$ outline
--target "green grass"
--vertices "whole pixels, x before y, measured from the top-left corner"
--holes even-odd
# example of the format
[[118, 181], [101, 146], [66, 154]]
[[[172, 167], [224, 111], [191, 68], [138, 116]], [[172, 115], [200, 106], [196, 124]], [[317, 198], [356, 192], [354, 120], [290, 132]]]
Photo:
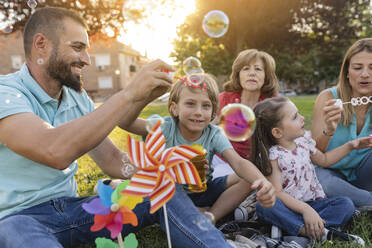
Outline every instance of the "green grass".
[[310, 130], [311, 125], [311, 121], [313, 117], [313, 109], [316, 97], [315, 95], [308, 95], [304, 96], [298, 96], [292, 97], [290, 98], [297, 107], [299, 111], [300, 114], [304, 116], [305, 120], [305, 128], [308, 130]]
[[[106, 177], [88, 155], [85, 155], [78, 159], [79, 165], [79, 169], [75, 177], [78, 183], [78, 193], [82, 196], [90, 195], [93, 194], [93, 189], [98, 179]], [[167, 247], [166, 237], [159, 227], [156, 225], [145, 228], [136, 234], [140, 247], [149, 247], [158, 248]], [[346, 231], [361, 236], [366, 242], [366, 247], [371, 247], [372, 220], [368, 216], [362, 215], [354, 220], [347, 228]], [[299, 110], [299, 113], [305, 117], [305, 125], [307, 130], [310, 129], [313, 112], [313, 107], [316, 96], [312, 95], [310, 96], [298, 96], [290, 98], [296, 105]], [[121, 150], [126, 151], [126, 138], [128, 133], [116, 127], [109, 136], [113, 141]], [[164, 116], [168, 115], [167, 105], [150, 105], [143, 110], [140, 117], [145, 118], [154, 114], [158, 114]], [[323, 247], [332, 248], [358, 247], [344, 242], [327, 242], [322, 244], [318, 243], [314, 246], [317, 248]], [[92, 245], [93, 246], [84, 246], [85, 248], [96, 247]]]

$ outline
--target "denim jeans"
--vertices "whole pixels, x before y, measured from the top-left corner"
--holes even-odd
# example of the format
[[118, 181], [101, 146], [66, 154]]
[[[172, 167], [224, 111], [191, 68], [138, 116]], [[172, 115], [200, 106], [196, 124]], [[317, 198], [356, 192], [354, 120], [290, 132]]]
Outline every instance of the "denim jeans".
[[[0, 248], [20, 247], [39, 248], [72, 247], [83, 244], [92, 243], [98, 237], [110, 237], [109, 231], [105, 228], [97, 232], [91, 232], [90, 229], [93, 223], [93, 215], [89, 214], [82, 209], [82, 203], [92, 201], [96, 196], [80, 198], [65, 197], [52, 200], [32, 207], [17, 213], [7, 216], [0, 220]], [[170, 230], [171, 240], [175, 247], [230, 247], [225, 240], [221, 232], [214, 227], [198, 210], [183, 190], [182, 185], [177, 185], [175, 193], [173, 197], [166, 205]], [[154, 214], [149, 214], [150, 203], [147, 198], [143, 202], [137, 205], [134, 211], [138, 218], [138, 226], [134, 227], [128, 224], [123, 226], [122, 236], [126, 237], [129, 233], [136, 232], [144, 227], [155, 223], [159, 223], [162, 229], [165, 230], [163, 207]]]
[[211, 207], [217, 200], [220, 196], [226, 189], [227, 177], [229, 176], [223, 176], [208, 181], [207, 184], [207, 189], [205, 192], [199, 193], [192, 193], [188, 194], [188, 195], [196, 206], [199, 207]]
[[[336, 197], [332, 198], [328, 198], [311, 201], [307, 202], [319, 215], [326, 223], [325, 224], [326, 227], [336, 227], [344, 225], [352, 216], [355, 210], [355, 208], [352, 202], [349, 198], [345, 197]], [[261, 205], [257, 202], [256, 209], [258, 217], [266, 222], [273, 224], [279, 227], [283, 230], [285, 230], [288, 234], [297, 236], [304, 224], [304, 220], [302, 214], [297, 213], [287, 208], [278, 198], [275, 203], [274, 207], [270, 208], [266, 208]]]
[[365, 157], [360, 164], [356, 170], [356, 180], [348, 182], [345, 176], [336, 170], [329, 169], [323, 168], [315, 168], [318, 179], [322, 186], [325, 192], [328, 197], [343, 196], [349, 197], [352, 200], [356, 207], [365, 206], [372, 206], [372, 182], [371, 178], [372, 172], [372, 151], [370, 151]]

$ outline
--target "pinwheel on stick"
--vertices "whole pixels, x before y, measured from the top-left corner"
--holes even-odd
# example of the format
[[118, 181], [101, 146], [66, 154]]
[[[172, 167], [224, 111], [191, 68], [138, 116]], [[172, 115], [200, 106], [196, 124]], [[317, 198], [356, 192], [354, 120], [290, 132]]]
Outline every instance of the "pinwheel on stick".
[[124, 190], [128, 186], [129, 180], [122, 182], [114, 191], [111, 186], [103, 184], [102, 180], [98, 181], [97, 191], [99, 197], [94, 199], [88, 203], [85, 203], [81, 206], [89, 213], [94, 214], [94, 224], [91, 228], [91, 231], [98, 231], [106, 227], [111, 233], [111, 238], [115, 238], [117, 237], [119, 245], [122, 248], [123, 246], [123, 242], [121, 234], [123, 224], [131, 224], [136, 227], [138, 223], [137, 216], [131, 211], [137, 203], [142, 202], [142, 198], [134, 197], [121, 197], [120, 191]]
[[139, 196], [143, 197], [148, 196], [151, 204], [150, 213], [156, 212], [159, 208], [163, 207], [168, 243], [168, 247], [171, 247], [166, 207], [166, 203], [171, 199], [174, 194], [176, 183], [183, 184], [191, 184], [201, 186], [201, 181], [198, 173], [195, 167], [189, 160], [195, 156], [203, 154], [202, 150], [192, 147], [182, 145], [165, 149], [165, 138], [161, 131], [161, 124], [159, 121], [148, 135], [145, 142], [138, 141], [129, 136], [128, 139], [128, 154], [132, 162], [139, 170], [133, 175], [129, 184], [122, 192], [123, 195], [134, 196]]

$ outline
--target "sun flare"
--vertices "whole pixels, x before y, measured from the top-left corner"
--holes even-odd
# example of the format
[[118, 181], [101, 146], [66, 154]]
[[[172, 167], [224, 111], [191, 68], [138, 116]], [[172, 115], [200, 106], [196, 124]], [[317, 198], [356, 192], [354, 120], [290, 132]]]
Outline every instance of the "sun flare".
[[137, 24], [132, 21], [125, 22], [126, 33], [123, 32], [119, 40], [137, 50], [151, 59], [155, 59], [160, 58], [167, 62], [172, 64], [172, 60], [168, 57], [173, 48], [172, 45], [172, 41], [177, 37], [176, 28], [183, 23], [187, 16], [195, 11], [195, 0], [174, 0], [175, 5], [170, 5], [164, 4], [158, 7], [146, 18], [142, 22]]

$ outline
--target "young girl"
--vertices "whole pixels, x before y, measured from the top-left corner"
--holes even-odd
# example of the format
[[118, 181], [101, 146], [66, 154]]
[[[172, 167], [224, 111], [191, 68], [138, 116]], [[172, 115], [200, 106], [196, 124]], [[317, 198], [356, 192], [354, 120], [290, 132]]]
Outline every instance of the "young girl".
[[351, 141], [340, 147], [326, 153], [321, 152], [315, 148], [315, 142], [310, 136], [309, 132], [305, 133], [303, 116], [299, 114], [297, 108], [289, 99], [281, 97], [266, 100], [256, 105], [254, 110], [257, 120], [255, 133], [252, 137], [253, 146], [252, 153], [252, 161], [270, 181], [273, 185], [276, 191], [277, 200], [273, 208], [267, 208], [257, 203], [257, 213], [260, 218], [281, 228], [291, 235], [301, 235], [322, 240], [333, 238], [344, 240], [353, 240], [361, 244], [365, 243], [362, 239], [354, 235], [349, 235], [330, 228], [342, 226], [351, 218], [354, 212], [354, 206], [349, 198], [343, 197], [326, 198], [323, 190], [316, 176], [312, 162], [319, 166], [326, 167], [330, 166], [345, 156], [354, 149], [368, 148], [371, 144], [369, 136]]
[[[257, 168], [251, 162], [240, 157], [232, 147], [228, 139], [217, 126], [209, 124], [215, 117], [218, 110], [218, 89], [215, 81], [209, 74], [194, 74], [177, 81], [172, 87], [168, 103], [168, 110], [172, 117], [165, 117], [162, 127], [162, 131], [166, 140], [166, 148], [181, 145], [201, 144], [207, 152], [207, 158], [209, 162], [216, 153], [222, 154], [225, 160], [229, 163], [236, 173], [231, 175], [217, 178], [212, 180], [213, 168], [208, 168], [206, 172], [207, 182], [207, 191], [200, 193], [196, 193], [188, 192], [195, 205], [201, 209], [204, 213], [213, 223], [236, 208], [248, 195], [252, 190], [257, 189], [257, 199], [264, 207], [270, 207], [275, 203], [274, 191], [273, 187]], [[131, 131], [144, 136], [147, 134], [143, 120], [138, 119], [132, 125], [133, 129]]]

